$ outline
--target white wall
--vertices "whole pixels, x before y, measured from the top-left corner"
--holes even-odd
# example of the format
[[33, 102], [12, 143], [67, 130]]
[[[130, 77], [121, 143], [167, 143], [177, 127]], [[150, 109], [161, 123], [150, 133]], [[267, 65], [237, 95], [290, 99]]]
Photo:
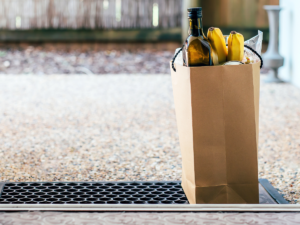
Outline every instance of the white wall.
[[300, 0], [280, 0], [280, 5], [283, 9], [280, 14], [279, 42], [280, 44], [279, 49], [280, 53], [284, 58], [284, 66], [279, 69], [279, 77], [284, 80], [292, 83], [300, 88]]

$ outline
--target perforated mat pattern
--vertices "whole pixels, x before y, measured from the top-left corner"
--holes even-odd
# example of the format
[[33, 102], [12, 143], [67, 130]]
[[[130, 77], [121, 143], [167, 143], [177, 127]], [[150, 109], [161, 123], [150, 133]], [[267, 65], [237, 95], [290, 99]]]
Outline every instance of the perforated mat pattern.
[[50, 182], [25, 182], [23, 183], [6, 183], [1, 194], [0, 204], [188, 204], [188, 201], [181, 187], [180, 182]]

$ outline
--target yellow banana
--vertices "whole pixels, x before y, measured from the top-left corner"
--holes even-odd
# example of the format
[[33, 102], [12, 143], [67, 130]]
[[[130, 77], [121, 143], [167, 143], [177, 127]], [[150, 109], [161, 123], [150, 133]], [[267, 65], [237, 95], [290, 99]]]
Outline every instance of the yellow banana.
[[244, 52], [244, 39], [243, 35], [234, 31], [232, 31], [228, 39], [228, 54], [227, 61], [241, 61], [243, 60]]
[[220, 29], [212, 27], [208, 29], [208, 34], [207, 32], [208, 39], [212, 47], [216, 53], [217, 54], [219, 63], [221, 64], [227, 61], [226, 60], [226, 59], [228, 52], [225, 41], [224, 37]]
[[218, 55], [216, 49], [215, 48], [211, 46], [211, 53], [213, 64], [214, 65], [218, 65], [219, 63]]

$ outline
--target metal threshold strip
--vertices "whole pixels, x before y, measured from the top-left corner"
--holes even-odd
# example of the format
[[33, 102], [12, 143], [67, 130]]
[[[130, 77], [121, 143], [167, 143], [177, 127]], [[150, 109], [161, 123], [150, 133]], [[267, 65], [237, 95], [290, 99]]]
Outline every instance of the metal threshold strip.
[[272, 205], [266, 204], [265, 205], [261, 204], [208, 204], [184, 205], [166, 205], [162, 204], [152, 205], [131, 205], [123, 204], [113, 205], [105, 204], [107, 205], [99, 204], [88, 205], [72, 204], [65, 205], [59, 204], [45, 204], [41, 205], [33, 204], [18, 204], [6, 205], [0, 204], [0, 211], [36, 211], [34, 210], [43, 211], [81, 211], [118, 212], [122, 211], [131, 212], [185, 212], [216, 212], [214, 211], [240, 212], [300, 212], [300, 205], [282, 205], [276, 204]]

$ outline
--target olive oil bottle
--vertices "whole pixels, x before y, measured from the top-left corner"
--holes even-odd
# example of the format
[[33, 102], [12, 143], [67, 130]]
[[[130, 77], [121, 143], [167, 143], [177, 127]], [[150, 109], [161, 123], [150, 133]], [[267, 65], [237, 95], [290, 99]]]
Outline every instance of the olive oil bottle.
[[192, 66], [209, 66], [213, 65], [212, 50], [210, 45], [207, 39], [204, 34], [203, 30], [202, 19], [202, 10], [201, 6], [196, 8], [188, 8], [189, 30], [189, 35], [184, 44], [183, 53], [183, 59], [185, 66], [191, 67]]

